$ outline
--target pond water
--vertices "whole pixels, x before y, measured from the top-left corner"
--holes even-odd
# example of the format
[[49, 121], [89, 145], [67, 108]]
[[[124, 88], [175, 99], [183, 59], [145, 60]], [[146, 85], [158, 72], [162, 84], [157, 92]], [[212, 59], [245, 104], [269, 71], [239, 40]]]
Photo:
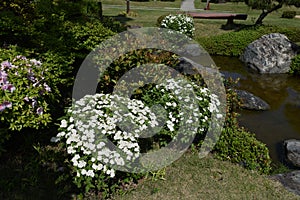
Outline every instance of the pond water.
[[282, 142], [287, 139], [300, 139], [300, 79], [287, 74], [265, 75], [254, 73], [248, 70], [241, 61], [237, 58], [218, 56], [214, 56], [213, 59], [216, 64], [220, 69], [221, 72], [227, 77], [231, 77], [235, 79], [239, 78], [240, 80], [237, 86], [238, 89], [242, 89], [250, 92], [263, 99], [270, 105], [271, 109], [268, 111], [254, 111], [244, 110], [240, 112], [239, 123], [250, 131], [256, 134], [256, 137], [267, 145], [270, 151], [270, 155], [275, 162], [283, 162], [283, 151]]

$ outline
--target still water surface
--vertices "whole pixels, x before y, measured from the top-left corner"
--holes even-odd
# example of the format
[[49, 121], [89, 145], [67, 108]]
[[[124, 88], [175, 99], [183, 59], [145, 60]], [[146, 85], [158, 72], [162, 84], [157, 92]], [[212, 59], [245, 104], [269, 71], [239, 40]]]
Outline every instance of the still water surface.
[[271, 157], [275, 161], [283, 161], [283, 156], [282, 141], [293, 138], [296, 139], [300, 139], [300, 79], [287, 74], [264, 75], [251, 72], [236, 58], [218, 56], [214, 56], [213, 59], [216, 64], [220, 69], [221, 72], [227, 77], [231, 77], [235, 79], [239, 78], [240, 80], [237, 86], [238, 89], [242, 89], [250, 92], [263, 99], [271, 106], [271, 110], [267, 111], [254, 111], [244, 110], [240, 112], [239, 120], [241, 125], [245, 127], [252, 132], [255, 133], [257, 138], [265, 143], [269, 148]]

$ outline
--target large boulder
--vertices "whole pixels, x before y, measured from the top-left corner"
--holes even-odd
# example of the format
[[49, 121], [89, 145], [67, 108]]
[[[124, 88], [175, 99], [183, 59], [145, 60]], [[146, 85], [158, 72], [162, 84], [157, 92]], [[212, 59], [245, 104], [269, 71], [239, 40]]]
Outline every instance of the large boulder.
[[292, 139], [284, 141], [284, 145], [286, 153], [287, 160], [295, 166], [298, 167], [300, 167], [300, 140]]
[[299, 50], [298, 46], [290, 41], [285, 35], [278, 33], [273, 33], [271, 34], [265, 35], [248, 45], [240, 59], [250, 68], [260, 73], [287, 73], [290, 69], [291, 59], [296, 55]]
[[245, 109], [254, 110], [268, 110], [270, 109], [270, 105], [263, 100], [259, 97], [258, 97], [251, 93], [243, 90], [236, 90], [236, 91], [238, 97], [241, 101], [241, 107]]

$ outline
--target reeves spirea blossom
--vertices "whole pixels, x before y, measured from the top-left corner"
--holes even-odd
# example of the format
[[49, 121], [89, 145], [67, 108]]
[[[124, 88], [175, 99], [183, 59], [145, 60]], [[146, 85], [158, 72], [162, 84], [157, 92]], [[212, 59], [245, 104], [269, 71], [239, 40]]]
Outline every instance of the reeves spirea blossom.
[[[67, 152], [71, 157], [71, 162], [76, 173], [75, 180], [81, 181], [86, 178], [88, 180], [97, 180], [100, 174], [112, 178], [116, 175], [115, 166], [124, 166], [138, 160], [144, 147], [139, 145], [140, 137], [147, 133], [147, 131], [155, 131], [155, 128], [162, 126], [162, 129], [157, 132], [158, 136], [166, 135], [175, 140], [177, 132], [181, 126], [186, 126], [183, 134], [180, 138], [184, 144], [185, 137], [189, 138], [190, 134], [203, 133], [209, 122], [211, 111], [215, 111], [218, 107], [211, 104], [219, 104], [217, 96], [210, 94], [209, 90], [192, 83], [184, 83], [184, 81], [173, 79], [169, 79], [147, 91], [143, 95], [142, 100], [132, 99], [127, 98], [116, 95], [106, 94], [87, 95], [74, 103], [72, 107], [68, 111], [66, 118], [61, 121], [60, 127], [60, 131], [55, 138], [51, 138], [53, 142], [62, 142], [66, 147]], [[166, 112], [155, 112], [153, 106], [159, 104]]]
[[94, 95], [88, 95], [76, 102], [72, 108], [68, 112], [70, 117], [61, 121], [60, 128], [61, 132], [57, 134], [56, 138], [52, 138], [52, 141], [64, 140], [67, 148], [67, 152], [73, 156], [71, 160], [74, 166], [77, 170], [77, 176], [86, 176], [93, 177], [97, 171], [102, 171], [111, 177], [115, 177], [115, 171], [109, 165], [116, 165], [123, 166], [128, 161], [132, 161], [138, 158], [140, 154], [140, 148], [137, 139], [142, 132], [149, 127], [157, 126], [156, 116], [151, 112], [152, 111], [139, 100], [133, 100], [115, 95], [103, 94], [96, 94]]
[[183, 14], [178, 14], [176, 15], [170, 14], [163, 19], [161, 23], [161, 28], [166, 28], [174, 30], [186, 35], [189, 37], [193, 37], [194, 35], [194, 31], [195, 31], [193, 18], [187, 15]]
[[[187, 131], [187, 139], [190, 134], [204, 134], [208, 127], [210, 122], [211, 114], [213, 112], [217, 113], [217, 117], [223, 117], [219, 112], [218, 107], [220, 104], [217, 95], [213, 94], [206, 88], [195, 84], [196, 83], [190, 82], [186, 83], [182, 80], [169, 79], [163, 84], [156, 85], [156, 87], [149, 91], [144, 96], [143, 100], [151, 106], [153, 104], [158, 104], [163, 105], [168, 114], [168, 118], [165, 124], [165, 129], [169, 130], [162, 133], [168, 135], [172, 138], [177, 134], [177, 131], [180, 126], [180, 122], [187, 124], [185, 128], [192, 127], [197, 127], [197, 129]], [[194, 94], [194, 97], [189, 95], [187, 94]], [[182, 111], [189, 111], [189, 113], [185, 113]]]

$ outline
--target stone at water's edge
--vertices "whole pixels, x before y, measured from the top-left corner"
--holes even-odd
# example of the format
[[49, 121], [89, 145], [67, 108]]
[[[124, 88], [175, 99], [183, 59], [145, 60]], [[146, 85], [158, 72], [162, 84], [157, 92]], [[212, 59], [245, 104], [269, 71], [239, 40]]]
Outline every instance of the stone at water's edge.
[[[300, 170], [296, 170], [291, 172], [282, 174], [277, 174], [270, 177], [280, 182], [286, 189], [298, 195], [300, 195]], [[295, 166], [300, 168], [300, 140], [292, 139], [283, 142], [286, 153], [287, 160]]]
[[192, 61], [185, 57], [180, 57], [179, 59], [180, 63], [176, 66], [175, 65], [175, 69], [179, 71], [180, 73], [187, 74], [197, 74], [197, 71], [194, 65], [196, 64], [194, 63], [192, 63]]
[[238, 97], [241, 101], [241, 107], [245, 109], [254, 110], [268, 110], [270, 109], [270, 105], [260, 98], [249, 92], [241, 90], [236, 90], [237, 95]]
[[278, 174], [271, 176], [271, 179], [279, 181], [286, 189], [298, 195], [300, 195], [300, 170], [296, 170], [298, 171], [293, 171], [289, 173], [282, 174]]
[[260, 73], [285, 73], [289, 72], [290, 68], [291, 60], [296, 55], [299, 50], [299, 46], [291, 42], [285, 35], [278, 33], [273, 33], [271, 34], [262, 36], [262, 37], [248, 45], [245, 50], [244, 53], [240, 58], [248, 67]]
[[284, 141], [284, 145], [286, 153], [287, 160], [292, 164], [297, 167], [300, 167], [300, 140], [292, 139]]

